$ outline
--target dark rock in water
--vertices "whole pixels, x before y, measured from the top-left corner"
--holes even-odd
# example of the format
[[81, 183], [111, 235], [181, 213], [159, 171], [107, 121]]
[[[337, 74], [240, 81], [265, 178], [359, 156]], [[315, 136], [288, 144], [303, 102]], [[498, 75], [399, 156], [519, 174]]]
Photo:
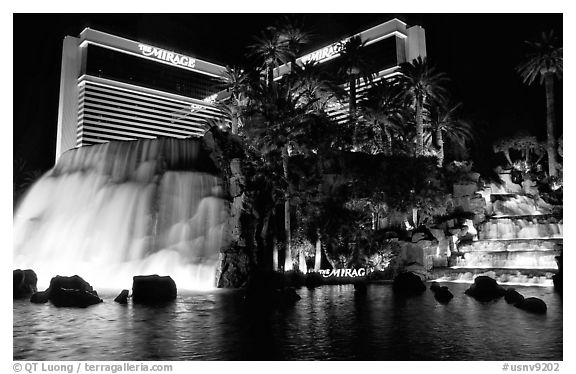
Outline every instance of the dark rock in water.
[[168, 303], [175, 300], [177, 295], [177, 289], [174, 280], [169, 276], [148, 275], [146, 276], [133, 276], [132, 299], [133, 303], [138, 304], [156, 305]]
[[78, 274], [70, 277], [66, 276], [57, 276], [52, 278], [50, 282], [49, 290], [53, 290], [58, 288], [76, 290], [85, 291], [93, 294], [97, 297], [97, 292], [93, 290], [92, 286], [82, 278]]
[[435, 296], [434, 294], [436, 300], [441, 303], [448, 303], [453, 297], [453, 295], [450, 290], [445, 286], [441, 286], [443, 287], [439, 287], [435, 292]]
[[120, 294], [113, 300], [116, 302], [122, 304], [127, 304], [128, 294], [129, 296], [129, 290], [122, 290]]
[[499, 285], [494, 279], [487, 276], [479, 276], [475, 278], [474, 283], [465, 292], [466, 295], [473, 297], [477, 300], [484, 302], [494, 300], [504, 296], [505, 289]]
[[563, 257], [562, 255], [560, 256], [555, 256], [555, 259], [557, 263], [558, 269], [558, 273], [556, 274], [552, 277], [555, 291], [560, 293], [561, 295], [563, 291]]
[[301, 298], [296, 291], [297, 290], [293, 287], [287, 287], [282, 290], [281, 291], [281, 296], [283, 297], [283, 301], [284, 301], [290, 304], [294, 303], [300, 300]]
[[367, 293], [367, 286], [365, 282], [355, 282], [354, 285], [355, 293], [363, 295]]
[[[48, 296], [48, 300], [54, 305], [58, 307], [77, 307], [84, 308], [91, 305], [97, 304], [102, 302], [97, 293], [90, 284], [78, 275], [70, 276], [56, 276], [51, 279], [49, 288], [44, 293]], [[37, 299], [42, 300], [41, 295], [39, 295]]]
[[524, 297], [518, 292], [513, 288], [508, 288], [505, 292], [504, 296], [505, 300], [508, 304], [512, 304], [515, 305], [524, 301]]
[[411, 272], [406, 272], [398, 275], [394, 280], [393, 286], [393, 290], [397, 295], [404, 296], [408, 296], [418, 294], [425, 291], [426, 287], [421, 278], [417, 275]]
[[77, 307], [84, 308], [88, 306], [97, 304], [103, 302], [97, 295], [95, 291], [90, 292], [85, 290], [73, 289], [55, 288], [50, 290], [50, 300], [52, 304], [58, 307]]
[[30, 299], [30, 302], [38, 304], [41, 304], [45, 303], [49, 301], [49, 292], [47, 291], [41, 291], [39, 292], [33, 293]]
[[560, 293], [561, 295], [563, 291], [563, 279], [562, 274], [555, 274], [552, 278], [554, 286], [555, 291]]
[[25, 270], [18, 269], [13, 271], [13, 298], [17, 299], [30, 297], [33, 293], [37, 291], [37, 276], [34, 271], [29, 269]]
[[309, 289], [313, 289], [317, 287], [321, 286], [324, 284], [324, 280], [321, 274], [314, 272], [310, 273], [308, 273], [305, 278], [305, 286]]
[[538, 298], [533, 297], [529, 297], [524, 299], [523, 301], [515, 305], [517, 307], [523, 310], [534, 313], [541, 314], [545, 314], [547, 310], [547, 306], [545, 302]]
[[441, 287], [438, 282], [433, 281], [435, 282], [431, 282], [430, 289], [430, 290], [434, 292], [438, 291]]

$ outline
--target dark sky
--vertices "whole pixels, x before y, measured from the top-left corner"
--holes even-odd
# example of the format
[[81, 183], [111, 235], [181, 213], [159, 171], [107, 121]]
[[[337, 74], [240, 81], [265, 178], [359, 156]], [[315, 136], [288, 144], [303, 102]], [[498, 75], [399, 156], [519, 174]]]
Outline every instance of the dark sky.
[[[53, 166], [56, 134], [61, 50], [64, 35], [77, 36], [85, 26], [177, 51], [220, 64], [246, 64], [245, 49], [266, 26], [275, 24], [284, 14], [147, 14], [143, 15], [83, 14], [15, 14], [13, 31], [14, 43], [14, 157], [24, 158], [33, 168], [46, 169]], [[545, 134], [545, 113], [544, 90], [541, 86], [528, 87], [523, 84], [514, 69], [522, 60], [525, 49], [522, 41], [536, 38], [543, 31], [553, 29], [562, 36], [562, 14], [301, 14], [305, 24], [317, 37], [310, 50], [396, 17], [410, 25], [418, 24], [425, 27], [428, 57], [451, 78], [451, 92], [456, 99], [463, 102], [466, 115], [476, 119], [490, 136], [508, 136], [523, 128], [542, 139]], [[557, 111], [561, 129], [561, 105]]]

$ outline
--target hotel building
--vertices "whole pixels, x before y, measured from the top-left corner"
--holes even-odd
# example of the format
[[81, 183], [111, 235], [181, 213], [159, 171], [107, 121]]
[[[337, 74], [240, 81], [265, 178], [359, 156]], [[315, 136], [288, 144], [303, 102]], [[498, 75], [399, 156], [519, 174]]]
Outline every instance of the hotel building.
[[214, 103], [218, 92], [222, 90], [225, 83], [223, 76], [225, 67], [180, 53], [87, 28], [77, 37], [66, 36], [63, 43], [56, 152], [56, 160], [64, 152], [72, 148], [115, 140], [130, 140], [163, 136], [181, 138], [203, 135], [209, 118], [222, 118], [222, 113], [216, 109]]
[[[224, 77], [225, 67], [163, 48], [87, 28], [77, 37], [66, 36], [63, 43], [59, 104], [56, 160], [64, 152], [72, 148], [116, 140], [130, 140], [163, 136], [181, 138], [203, 135], [208, 119], [225, 118], [215, 105], [226, 82]], [[400, 64], [426, 55], [425, 31], [421, 26], [408, 26], [396, 18], [355, 34], [365, 43], [365, 55], [378, 67], [374, 81], [396, 74]], [[336, 77], [341, 44], [353, 36], [308, 52], [295, 61], [300, 64], [314, 60]], [[339, 121], [344, 121], [348, 114], [347, 102], [330, 109], [330, 116]], [[361, 100], [370, 83], [361, 81], [357, 86], [357, 100]], [[276, 79], [290, 71], [290, 65], [281, 66], [275, 70]], [[348, 83], [341, 82], [344, 88], [348, 91]]]
[[[348, 40], [354, 37], [359, 37], [364, 44], [364, 53], [365, 59], [370, 61], [376, 71], [372, 82], [358, 81], [356, 88], [357, 102], [361, 101], [372, 83], [391, 76], [398, 73], [399, 65], [405, 62], [410, 62], [419, 57], [426, 58], [426, 51], [425, 30], [417, 25], [409, 27], [403, 22], [397, 19], [393, 19], [341, 40], [338, 40], [319, 49], [315, 49], [296, 59], [296, 63], [300, 65], [314, 60], [333, 77], [337, 77], [338, 59], [343, 44]], [[328, 109], [328, 114], [337, 121], [345, 121], [349, 113], [347, 102]], [[289, 63], [275, 69], [275, 79], [279, 79], [291, 70]], [[349, 83], [342, 81], [340, 83], [348, 93]]]

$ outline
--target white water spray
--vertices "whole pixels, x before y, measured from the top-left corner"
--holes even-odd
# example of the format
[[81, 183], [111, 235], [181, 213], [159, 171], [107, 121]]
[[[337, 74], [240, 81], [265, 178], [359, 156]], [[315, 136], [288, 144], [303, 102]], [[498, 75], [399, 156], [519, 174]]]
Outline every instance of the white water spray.
[[132, 276], [149, 274], [170, 275], [175, 281], [179, 289], [205, 290], [215, 287], [215, 273], [220, 248], [226, 244], [227, 207], [219, 196], [219, 179], [209, 173], [190, 170], [207, 170], [201, 158], [200, 142], [195, 140], [160, 139], [129, 142], [115, 142], [72, 150], [63, 155], [59, 163], [32, 187], [17, 209], [14, 218], [14, 268], [31, 268], [38, 274], [40, 290], [47, 286], [52, 276], [78, 274], [97, 288], [119, 289], [132, 287]]

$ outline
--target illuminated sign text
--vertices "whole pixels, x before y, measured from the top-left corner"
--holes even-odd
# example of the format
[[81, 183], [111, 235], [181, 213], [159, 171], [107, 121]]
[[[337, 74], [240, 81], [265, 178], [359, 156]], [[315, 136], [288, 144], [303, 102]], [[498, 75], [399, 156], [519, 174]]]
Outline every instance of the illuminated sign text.
[[329, 277], [361, 277], [366, 275], [366, 269], [362, 268], [360, 269], [329, 269], [319, 270], [319, 272], [322, 276], [326, 278]]
[[174, 52], [170, 52], [162, 49], [142, 44], [139, 44], [138, 46], [142, 54], [147, 57], [152, 57], [179, 66], [194, 68], [196, 63], [195, 59], [190, 57], [178, 54]]
[[306, 63], [310, 61], [322, 62], [322, 61], [336, 56], [343, 48], [343, 43], [339, 42], [323, 48], [304, 56], [300, 59], [302, 63]]

